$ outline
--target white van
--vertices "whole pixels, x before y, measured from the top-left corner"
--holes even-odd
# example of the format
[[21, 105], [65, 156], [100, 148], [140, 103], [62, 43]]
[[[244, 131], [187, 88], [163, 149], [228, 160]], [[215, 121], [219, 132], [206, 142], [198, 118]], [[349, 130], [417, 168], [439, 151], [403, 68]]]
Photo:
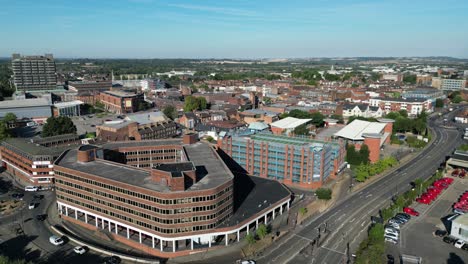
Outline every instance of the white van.
[[39, 190], [40, 189], [36, 186], [26, 186], [25, 189], [25, 191], [30, 191], [35, 192]]

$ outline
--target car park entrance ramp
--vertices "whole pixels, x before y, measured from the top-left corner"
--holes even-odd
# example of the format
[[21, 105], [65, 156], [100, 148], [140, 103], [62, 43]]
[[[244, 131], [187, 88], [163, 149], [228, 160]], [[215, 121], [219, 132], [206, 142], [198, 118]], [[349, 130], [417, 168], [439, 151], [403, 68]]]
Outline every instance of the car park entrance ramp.
[[422, 262], [422, 257], [407, 255], [402, 254], [401, 257], [400, 263], [404, 264], [409, 263], [413, 264], [413, 263], [417, 264], [421, 264]]

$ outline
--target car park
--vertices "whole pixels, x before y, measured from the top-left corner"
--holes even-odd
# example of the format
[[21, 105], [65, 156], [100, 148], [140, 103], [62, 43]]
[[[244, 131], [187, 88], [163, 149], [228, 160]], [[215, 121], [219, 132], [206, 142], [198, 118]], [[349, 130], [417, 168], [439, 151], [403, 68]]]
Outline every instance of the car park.
[[73, 251], [78, 254], [82, 255], [82, 254], [86, 253], [86, 248], [82, 246], [77, 246], [75, 247], [74, 247]]
[[404, 207], [403, 210], [404, 212], [414, 216], [419, 216], [419, 212], [418, 212], [414, 209], [410, 207]]
[[455, 247], [458, 248], [462, 248], [465, 244], [465, 242], [464, 241], [459, 239], [460, 240], [457, 240], [454, 244]]
[[56, 246], [58, 246], [64, 244], [64, 240], [60, 237], [54, 235], [49, 238], [50, 243]]

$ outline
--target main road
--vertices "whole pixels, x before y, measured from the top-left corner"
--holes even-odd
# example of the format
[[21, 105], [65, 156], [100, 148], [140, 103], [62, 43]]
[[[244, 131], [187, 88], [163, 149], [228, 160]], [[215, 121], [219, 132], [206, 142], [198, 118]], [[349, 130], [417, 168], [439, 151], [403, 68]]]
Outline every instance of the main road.
[[[355, 251], [360, 241], [365, 237], [370, 221], [370, 216], [377, 215], [379, 210], [389, 203], [394, 195], [402, 193], [410, 188], [410, 183], [417, 178], [425, 179], [434, 174], [439, 167], [445, 160], [446, 156], [451, 154], [458, 145], [463, 141], [461, 129], [455, 128], [444, 128], [441, 118], [433, 117], [428, 120], [428, 124], [432, 129], [434, 140], [433, 144], [421, 151], [413, 160], [392, 173], [382, 177], [360, 191], [351, 195], [323, 214], [311, 220], [301, 228], [295, 230], [293, 235], [284, 241], [280, 241], [265, 255], [257, 259], [258, 263], [346, 263], [348, 253]], [[310, 246], [319, 234], [319, 227], [321, 230], [322, 242], [319, 246]], [[451, 120], [454, 114], [453, 112], [448, 114], [447, 118]], [[324, 233], [325, 225], [328, 232]]]

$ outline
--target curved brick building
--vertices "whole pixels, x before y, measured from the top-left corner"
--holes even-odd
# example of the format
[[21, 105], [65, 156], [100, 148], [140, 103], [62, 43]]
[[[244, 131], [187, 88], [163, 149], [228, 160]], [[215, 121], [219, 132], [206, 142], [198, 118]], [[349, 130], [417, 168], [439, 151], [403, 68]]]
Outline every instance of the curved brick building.
[[[65, 220], [93, 229], [104, 231], [114, 239], [158, 256], [169, 257], [188, 254], [216, 246], [225, 246], [232, 242], [240, 239], [261, 223], [267, 223], [289, 207], [290, 193], [281, 185], [273, 181], [263, 182], [254, 182], [254, 188], [258, 189], [245, 197], [242, 204], [235, 206], [235, 177], [212, 146], [200, 142], [192, 135], [188, 135], [182, 140], [163, 140], [132, 142], [119, 142], [96, 146], [87, 145], [65, 152], [55, 163], [56, 192], [59, 212]], [[274, 195], [270, 194], [267, 189], [277, 189]]]

